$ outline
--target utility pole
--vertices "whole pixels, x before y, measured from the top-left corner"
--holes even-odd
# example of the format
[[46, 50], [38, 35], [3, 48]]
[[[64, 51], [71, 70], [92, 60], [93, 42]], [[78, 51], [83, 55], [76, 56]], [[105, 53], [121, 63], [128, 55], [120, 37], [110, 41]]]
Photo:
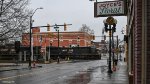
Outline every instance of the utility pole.
[[32, 53], [32, 49], [31, 45], [33, 44], [31, 44], [32, 40], [31, 42], [32, 38], [32, 27], [33, 29], [32, 24], [32, 18], [35, 13], [38, 9], [44, 9], [41, 7], [39, 8], [37, 8], [29, 18], [30, 20], [30, 31], [29, 32], [30, 36], [29, 34], [30, 41], [29, 46], [30, 50], [29, 53], [30, 51], [29, 56], [29, 68], [31, 68], [31, 57], [33, 56]]

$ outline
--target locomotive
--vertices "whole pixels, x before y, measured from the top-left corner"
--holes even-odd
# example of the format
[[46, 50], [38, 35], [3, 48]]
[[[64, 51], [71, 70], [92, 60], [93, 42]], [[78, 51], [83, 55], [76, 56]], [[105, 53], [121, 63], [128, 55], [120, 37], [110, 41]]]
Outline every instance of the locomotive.
[[101, 55], [98, 50], [99, 49], [97, 49], [94, 47], [58, 47], [60, 48], [51, 46], [49, 47], [47, 47], [46, 50], [48, 52], [50, 52], [51, 59], [57, 59], [58, 56], [63, 59], [67, 58], [68, 57], [71, 59], [81, 59], [85, 60], [96, 59], [101, 59]]
[[[62, 59], [68, 58], [73, 59], [91, 60], [101, 59], [101, 53], [100, 55], [99, 50], [94, 47], [78, 47], [80, 46], [74, 47], [61, 47], [50, 46], [46, 47], [46, 57], [48, 57], [50, 51], [50, 55], [51, 59], [56, 60], [57, 60], [57, 57], [60, 57]], [[14, 49], [14, 45], [12, 45], [10, 46], [9, 44], [9, 48], [5, 46], [4, 49], [2, 46], [0, 49], [0, 60], [10, 60], [8, 61], [18, 60], [19, 53], [16, 53]], [[45, 54], [42, 54], [41, 50], [41, 46], [35, 46], [37, 47], [33, 47], [33, 54], [35, 59], [36, 57], [36, 60], [44, 60], [44, 58]], [[25, 56], [27, 61], [29, 60], [29, 51], [30, 53], [29, 49], [30, 50], [28, 46], [20, 46], [20, 51], [22, 54], [22, 60], [24, 60], [24, 55], [27, 55]], [[26, 54], [23, 53], [26, 51]], [[6, 52], [3, 50], [7, 50]]]

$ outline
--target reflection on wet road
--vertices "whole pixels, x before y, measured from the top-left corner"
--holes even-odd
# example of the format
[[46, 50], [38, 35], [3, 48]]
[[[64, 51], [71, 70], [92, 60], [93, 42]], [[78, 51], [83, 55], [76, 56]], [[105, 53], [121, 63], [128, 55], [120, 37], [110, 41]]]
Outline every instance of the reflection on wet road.
[[[124, 77], [126, 76], [111, 74], [113, 75], [108, 75], [107, 72], [107, 64], [106, 60], [93, 60], [89, 61], [78, 61], [68, 62], [57, 64], [56, 63], [50, 64], [45, 64], [42, 68], [27, 70], [10, 71], [4, 72], [0, 72], [0, 84], [96, 84], [92, 81], [99, 81], [99, 83], [104, 82], [106, 82], [101, 84], [110, 84], [112, 83], [108, 82], [109, 79], [113, 80], [111, 82], [115, 80], [114, 77], [116, 77], [117, 81], [120, 77]], [[125, 81], [127, 80], [123, 80], [121, 81]], [[113, 76], [112, 78], [110, 77]]]

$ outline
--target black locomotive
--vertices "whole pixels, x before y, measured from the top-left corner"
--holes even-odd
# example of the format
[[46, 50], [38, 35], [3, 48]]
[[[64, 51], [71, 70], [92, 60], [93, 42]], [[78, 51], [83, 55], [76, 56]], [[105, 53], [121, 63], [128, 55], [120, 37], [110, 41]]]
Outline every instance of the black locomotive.
[[[98, 50], [94, 47], [59, 47], [49, 46], [47, 47], [46, 48], [46, 56], [48, 59], [48, 57], [50, 51], [50, 55], [51, 59], [56, 60], [57, 60], [58, 57], [62, 59], [70, 58], [71, 59], [75, 59], [90, 60], [101, 59], [101, 55]], [[11, 61], [20, 59], [17, 57], [19, 57], [19, 53], [16, 53], [15, 50], [14, 45], [11, 45], [7, 46], [1, 46], [0, 49], [0, 60], [7, 60]], [[38, 60], [44, 60], [45, 52], [42, 53], [41, 50], [41, 46], [35, 46], [37, 47], [33, 47], [33, 54], [35, 59]], [[30, 48], [27, 46], [20, 46], [20, 51], [18, 51], [22, 53], [21, 57], [23, 61], [24, 59], [24, 55], [26, 55], [26, 59], [28, 62], [29, 58], [29, 54]], [[24, 53], [25, 51], [26, 53], [26, 54]]]
[[93, 47], [70, 47], [72, 48], [68, 47], [58, 47], [60, 48], [56, 47], [54, 47], [50, 46], [52, 47], [47, 47], [46, 50], [48, 52], [50, 52], [50, 55], [52, 59], [57, 59], [58, 56], [63, 59], [70, 57], [68, 58], [73, 59], [81, 59], [85, 60], [90, 59], [101, 59], [101, 55], [97, 49]]

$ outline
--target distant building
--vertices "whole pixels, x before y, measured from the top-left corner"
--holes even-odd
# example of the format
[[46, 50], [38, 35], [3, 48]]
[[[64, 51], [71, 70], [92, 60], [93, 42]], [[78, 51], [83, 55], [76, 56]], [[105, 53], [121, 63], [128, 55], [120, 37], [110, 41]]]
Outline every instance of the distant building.
[[[78, 46], [83, 47], [92, 46], [91, 41], [94, 40], [94, 36], [89, 34], [85, 32], [82, 32], [78, 31], [76, 32], [59, 32], [59, 47], [69, 47]], [[58, 44], [58, 32], [40, 32], [40, 29], [39, 28], [35, 28], [31, 31], [33, 32], [32, 35], [33, 42], [32, 43], [33, 46], [41, 46], [43, 48], [47, 46], [56, 46], [57, 48]], [[25, 46], [29, 46], [29, 33], [24, 33], [22, 36], [22, 45]]]
[[105, 54], [108, 50], [107, 48], [108, 46], [108, 42], [107, 44], [105, 40], [101, 40], [101, 42], [92, 42], [93, 46], [94, 46], [103, 53], [105, 52]]

